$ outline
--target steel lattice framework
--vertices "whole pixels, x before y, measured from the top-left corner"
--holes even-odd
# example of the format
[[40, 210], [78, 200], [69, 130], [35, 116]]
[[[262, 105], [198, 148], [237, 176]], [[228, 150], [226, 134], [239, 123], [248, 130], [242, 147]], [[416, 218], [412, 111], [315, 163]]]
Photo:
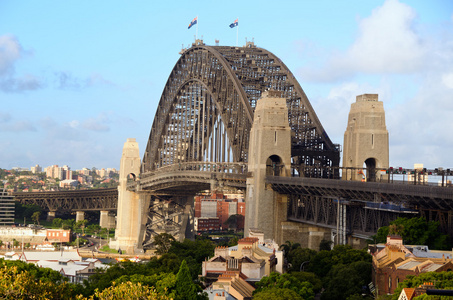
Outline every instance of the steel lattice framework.
[[281, 92], [282, 97], [286, 98], [289, 111], [289, 121], [293, 134], [293, 156], [294, 166], [302, 165], [319, 166], [339, 166], [339, 146], [333, 144], [324, 130], [306, 95], [293, 75], [281, 60], [269, 51], [257, 47], [251, 42], [244, 47], [208, 46], [198, 40], [190, 48], [183, 51], [180, 58], [172, 70], [164, 89], [157, 109], [141, 167], [141, 178], [162, 167], [189, 162], [247, 163], [249, 136], [256, 103], [265, 89], [273, 89]]
[[72, 212], [77, 211], [117, 211], [118, 195], [118, 191], [115, 187], [110, 189], [97, 189], [68, 191], [42, 192], [28, 193], [30, 192], [19, 192], [13, 193], [14, 199], [22, 204], [35, 204], [47, 211]]

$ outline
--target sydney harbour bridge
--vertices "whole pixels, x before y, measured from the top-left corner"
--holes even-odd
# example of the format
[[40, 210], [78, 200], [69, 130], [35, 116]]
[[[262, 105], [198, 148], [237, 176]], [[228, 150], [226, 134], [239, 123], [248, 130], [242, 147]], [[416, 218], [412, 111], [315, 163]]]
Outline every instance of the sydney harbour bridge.
[[[127, 204], [118, 204], [118, 193], [105, 190], [105, 198], [93, 198], [89, 191], [84, 191], [86, 197], [70, 191], [58, 201], [45, 193], [16, 194], [16, 199], [23, 202], [29, 201], [40, 204], [48, 211], [67, 209], [74, 211], [95, 210], [117, 212], [118, 218], [117, 235], [132, 241], [134, 249], [150, 247], [156, 227], [163, 228], [165, 224], [173, 228], [171, 233], [189, 237], [193, 196], [202, 190], [229, 187], [250, 191], [250, 178], [255, 175], [249, 168], [249, 163], [256, 152], [250, 152], [251, 132], [255, 119], [264, 117], [255, 115], [257, 105], [265, 93], [271, 97], [285, 99], [290, 136], [287, 145], [290, 152], [290, 162], [285, 165], [278, 155], [271, 155], [265, 162], [264, 188], [284, 197], [284, 219], [276, 226], [291, 227], [300, 224], [322, 228], [329, 232], [342, 230], [344, 241], [349, 237], [366, 238], [399, 216], [424, 215], [427, 219], [440, 221], [443, 231], [453, 234], [453, 188], [416, 184], [397, 184], [386, 174], [383, 181], [371, 175], [366, 182], [339, 180], [348, 173], [361, 171], [352, 168], [348, 170], [340, 166], [340, 146], [332, 142], [322, 125], [302, 88], [286, 65], [272, 53], [249, 42], [244, 47], [208, 46], [198, 39], [191, 47], [182, 51], [164, 87], [154, 119], [144, 155], [139, 166], [131, 162], [124, 171], [130, 179], [120, 184], [119, 199], [127, 194]], [[279, 240], [302, 239], [302, 235], [283, 230], [280, 237], [271, 237]], [[452, 176], [450, 169], [436, 169], [434, 175]], [[280, 122], [280, 113], [271, 113], [270, 118]], [[387, 173], [398, 172], [387, 165], [383, 171]], [[367, 166], [368, 175], [374, 172], [375, 166]], [[124, 217], [126, 209], [133, 210], [128, 217]], [[279, 131], [278, 127], [275, 131], [275, 142]], [[173, 207], [164, 211], [169, 204]], [[138, 224], [129, 226], [130, 221]], [[282, 172], [285, 167], [289, 172]]]

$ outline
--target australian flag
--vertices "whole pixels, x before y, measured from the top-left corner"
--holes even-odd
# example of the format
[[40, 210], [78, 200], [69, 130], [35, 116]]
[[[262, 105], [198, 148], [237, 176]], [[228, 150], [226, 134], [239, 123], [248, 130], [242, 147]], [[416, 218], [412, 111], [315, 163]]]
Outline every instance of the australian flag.
[[191, 22], [188, 27], [189, 30], [193, 25], [197, 24], [197, 18], [199, 17], [195, 17]]
[[238, 20], [237, 18], [234, 22], [229, 25], [230, 28], [234, 28], [234, 27], [238, 26]]

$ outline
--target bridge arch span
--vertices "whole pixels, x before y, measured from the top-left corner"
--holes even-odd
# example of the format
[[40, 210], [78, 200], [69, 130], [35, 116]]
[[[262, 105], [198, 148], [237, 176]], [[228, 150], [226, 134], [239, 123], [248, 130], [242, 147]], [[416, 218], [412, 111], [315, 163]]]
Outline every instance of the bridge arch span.
[[280, 59], [268, 51], [257, 47], [251, 42], [245, 47], [209, 46], [198, 40], [190, 48], [183, 51], [170, 74], [162, 94], [155, 116], [141, 166], [141, 174], [148, 173], [169, 165], [198, 161], [203, 162], [247, 163], [249, 136], [256, 103], [266, 89], [273, 89], [281, 92], [282, 97], [287, 99], [290, 126], [293, 132], [293, 140], [295, 164], [305, 165], [338, 166], [339, 160], [338, 147], [332, 143], [322, 126], [307, 97], [294, 76]]

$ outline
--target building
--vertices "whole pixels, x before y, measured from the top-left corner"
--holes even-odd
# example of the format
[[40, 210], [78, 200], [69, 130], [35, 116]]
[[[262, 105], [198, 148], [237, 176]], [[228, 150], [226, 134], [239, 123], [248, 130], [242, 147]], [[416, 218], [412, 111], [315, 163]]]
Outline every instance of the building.
[[194, 227], [195, 231], [200, 232], [205, 232], [218, 231], [221, 229], [220, 225], [219, 218], [215, 217], [216, 218], [202, 217], [198, 217], [200, 218], [195, 218], [194, 223]]
[[417, 245], [403, 245], [402, 237], [396, 236], [387, 236], [387, 244], [379, 244], [371, 250], [373, 271], [372, 275], [373, 283], [377, 290], [378, 295], [393, 294], [399, 283], [403, 281], [409, 275], [417, 276], [422, 273], [429, 272], [453, 271], [453, 255], [452, 251], [435, 251], [429, 250], [427, 246]]
[[15, 206], [14, 197], [8, 194], [8, 193], [4, 187], [0, 190], [0, 225], [10, 225], [14, 224]]
[[281, 273], [283, 270], [282, 264], [283, 252], [277, 250], [277, 245], [263, 242], [260, 242], [260, 239], [255, 237], [249, 237], [238, 240], [238, 245], [231, 247], [216, 247], [214, 256], [202, 263], [202, 276], [210, 280], [216, 279], [219, 275], [230, 271], [234, 272], [239, 271], [252, 281], [259, 281], [263, 276], [268, 275], [272, 272], [277, 271]]
[[[239, 193], [235, 194], [222, 194], [224, 193], [214, 191], [210, 194], [206, 193], [195, 196], [195, 220], [201, 217], [201, 221], [196, 222], [199, 226], [194, 229], [200, 232], [205, 231], [207, 227], [216, 228], [215, 230], [228, 230], [232, 226], [237, 230], [243, 230], [244, 226], [245, 210], [245, 203], [243, 199], [243, 195]], [[227, 220], [234, 215], [239, 215], [235, 220], [236, 224], [228, 224]], [[218, 224], [212, 224], [217, 220]]]
[[59, 187], [64, 188], [70, 189], [74, 189], [78, 186], [79, 182], [78, 180], [66, 179], [65, 180], [61, 180], [59, 184]]
[[47, 229], [46, 232], [47, 241], [51, 243], [66, 243], [71, 241], [71, 232], [70, 230], [58, 229]]
[[263, 241], [264, 233], [256, 230], [251, 232], [254, 236], [245, 238], [238, 241], [238, 245], [231, 247], [216, 247], [214, 257], [205, 260], [202, 264], [202, 277], [205, 277], [205, 282], [208, 286], [206, 291], [211, 299], [250, 299], [254, 290], [253, 285], [264, 276], [268, 276], [272, 272], [276, 271], [282, 273], [283, 271], [283, 252], [277, 250], [279, 246], [272, 241]]
[[[425, 282], [425, 283], [415, 288], [403, 288], [398, 298], [398, 300], [411, 300], [417, 297], [427, 293], [427, 290], [431, 290], [431, 295], [435, 295], [437, 293], [432, 293], [433, 290], [436, 291], [432, 282]], [[450, 298], [453, 294], [453, 291], [449, 290], [436, 290], [442, 292], [438, 295], [450, 296]]]
[[109, 266], [104, 264], [99, 260], [94, 258], [83, 260], [77, 250], [66, 250], [64, 251], [51, 251], [46, 252], [26, 251], [21, 253], [11, 252], [6, 253], [3, 258], [6, 260], [20, 260], [28, 263], [32, 263], [42, 268], [49, 268], [55, 271], [60, 272], [63, 276], [68, 278], [70, 283], [81, 283], [95, 273], [96, 268], [106, 269]]
[[252, 295], [255, 288], [246, 281], [247, 278], [240, 272], [226, 272], [218, 277], [218, 281], [214, 282], [211, 289], [207, 290], [209, 299], [222, 300], [227, 300], [234, 299], [241, 300], [252, 299]]
[[30, 169], [33, 174], [40, 173], [42, 172], [42, 167], [37, 164], [38, 165], [34, 165], [36, 166], [30, 168]]
[[60, 180], [71, 179], [72, 179], [72, 172], [69, 166], [65, 165], [62, 167], [57, 166], [59, 165], [53, 165], [46, 168], [45, 167], [46, 177], [51, 178], [56, 178]]
[[54, 250], [53, 243], [61, 243], [70, 242], [70, 230], [56, 229], [43, 229], [39, 226], [29, 225], [29, 227], [0, 226], [0, 239], [3, 243], [2, 248], [8, 250], [16, 249], [17, 250], [22, 249], [28, 243], [31, 249], [42, 250]]

